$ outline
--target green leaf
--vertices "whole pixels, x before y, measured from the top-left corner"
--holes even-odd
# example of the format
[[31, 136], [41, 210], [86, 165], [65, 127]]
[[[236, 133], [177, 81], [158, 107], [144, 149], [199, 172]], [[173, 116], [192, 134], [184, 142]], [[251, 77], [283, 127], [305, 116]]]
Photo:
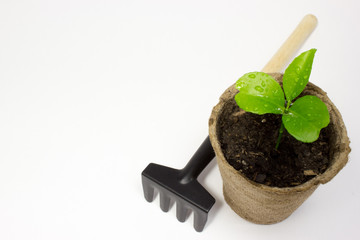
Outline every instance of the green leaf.
[[240, 92], [235, 96], [235, 100], [239, 106], [241, 108], [248, 112], [251, 112], [257, 114], [264, 114], [268, 113], [281, 114], [285, 111], [285, 101], [284, 94], [279, 83], [275, 82], [277, 81], [269, 75], [265, 73], [259, 72], [252, 72], [246, 74], [239, 79], [236, 83], [236, 87]]
[[292, 101], [294, 99], [303, 91], [309, 80], [311, 72], [314, 56], [317, 49], [312, 49], [304, 52], [294, 59], [292, 63], [288, 67], [285, 71], [283, 78], [283, 86], [286, 98], [288, 101]]
[[318, 97], [314, 96], [307, 95], [296, 100], [293, 104], [289, 109], [287, 113], [282, 116], [282, 120], [284, 125], [288, 132], [298, 140], [304, 142], [308, 143], [317, 140], [319, 136], [320, 130], [328, 125], [330, 120], [329, 114], [328, 110], [326, 106]]

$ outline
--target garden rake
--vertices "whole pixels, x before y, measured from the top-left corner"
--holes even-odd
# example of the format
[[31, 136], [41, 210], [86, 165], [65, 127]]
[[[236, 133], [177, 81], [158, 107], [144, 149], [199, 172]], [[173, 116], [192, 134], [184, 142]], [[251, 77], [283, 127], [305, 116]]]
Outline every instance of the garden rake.
[[197, 180], [198, 176], [208, 164], [215, 156], [208, 136], [184, 168], [179, 170], [152, 163], [149, 164], [142, 173], [142, 181], [145, 199], [150, 202], [152, 202], [154, 197], [154, 189], [158, 190], [160, 197], [160, 207], [165, 213], [169, 210], [171, 198], [176, 202], [176, 213], [177, 219], [181, 222], [185, 221], [189, 211], [193, 211], [194, 215], [194, 227], [196, 231], [202, 231], [206, 223], [208, 213], [216, 201]]

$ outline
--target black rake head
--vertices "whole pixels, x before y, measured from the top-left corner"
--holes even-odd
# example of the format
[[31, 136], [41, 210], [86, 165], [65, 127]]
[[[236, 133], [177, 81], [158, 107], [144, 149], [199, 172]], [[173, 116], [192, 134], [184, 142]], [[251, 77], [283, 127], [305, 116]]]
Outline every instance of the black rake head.
[[210, 142], [209, 137], [207, 137], [193, 156], [183, 169], [179, 170], [156, 164], [151, 163], [142, 171], [142, 182], [145, 199], [149, 202], [152, 202], [154, 198], [154, 192], [155, 188], [159, 192], [160, 198], [160, 207], [165, 212], [169, 211], [171, 199], [176, 202], [176, 214], [177, 218], [180, 222], [184, 222], [190, 210], [194, 213], [194, 227], [196, 231], [201, 232], [206, 224], [208, 213], [216, 201], [201, 184], [197, 180], [197, 178], [200, 174], [212, 160], [216, 156]]
[[193, 211], [194, 217], [194, 229], [199, 232], [201, 232], [206, 224], [208, 213], [216, 201], [199, 182], [195, 179], [186, 180], [183, 176], [183, 171], [152, 163], [150, 163], [142, 173], [142, 181], [144, 194], [145, 198], [148, 202], [152, 202], [154, 198], [154, 192], [155, 188], [159, 192], [160, 198], [160, 208], [166, 213], [170, 207], [170, 200], [176, 201], [176, 213], [177, 219], [181, 222], [185, 221], [189, 211]]

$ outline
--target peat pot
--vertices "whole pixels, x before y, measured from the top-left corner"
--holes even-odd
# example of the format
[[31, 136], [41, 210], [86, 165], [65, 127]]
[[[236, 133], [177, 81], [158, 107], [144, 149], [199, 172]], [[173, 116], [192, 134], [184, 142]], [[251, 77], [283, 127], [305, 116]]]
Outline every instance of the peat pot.
[[[209, 132], [210, 140], [216, 155], [217, 161], [223, 182], [223, 191], [224, 197], [227, 203], [238, 215], [247, 220], [259, 224], [271, 224], [279, 222], [285, 219], [293, 213], [315, 190], [320, 184], [324, 184], [331, 180], [347, 163], [350, 150], [347, 132], [342, 117], [338, 110], [328, 97], [325, 92], [313, 84], [309, 83], [304, 91], [308, 95], [314, 95], [318, 97], [327, 105], [330, 116], [330, 123], [329, 125], [331, 134], [330, 139], [330, 162], [328, 168], [321, 174], [298, 186], [281, 188], [277, 187], [273, 187], [257, 183], [247, 178], [241, 173], [233, 168], [226, 160], [222, 151], [218, 136], [219, 127], [218, 124], [219, 118], [225, 111], [224, 110], [234, 101], [234, 97], [238, 91], [233, 84], [221, 95], [219, 103], [214, 107], [209, 122]], [[278, 82], [282, 82], [282, 73], [271, 74]]]

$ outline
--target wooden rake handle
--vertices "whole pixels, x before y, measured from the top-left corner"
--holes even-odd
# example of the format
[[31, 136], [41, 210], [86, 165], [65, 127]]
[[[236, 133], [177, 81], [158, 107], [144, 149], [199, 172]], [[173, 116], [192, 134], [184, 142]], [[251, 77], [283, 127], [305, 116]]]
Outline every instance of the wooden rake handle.
[[284, 68], [290, 61], [303, 44], [313, 31], [317, 24], [317, 19], [314, 15], [308, 14], [301, 21], [292, 33], [279, 49], [262, 70], [262, 72], [270, 73], [282, 71]]

